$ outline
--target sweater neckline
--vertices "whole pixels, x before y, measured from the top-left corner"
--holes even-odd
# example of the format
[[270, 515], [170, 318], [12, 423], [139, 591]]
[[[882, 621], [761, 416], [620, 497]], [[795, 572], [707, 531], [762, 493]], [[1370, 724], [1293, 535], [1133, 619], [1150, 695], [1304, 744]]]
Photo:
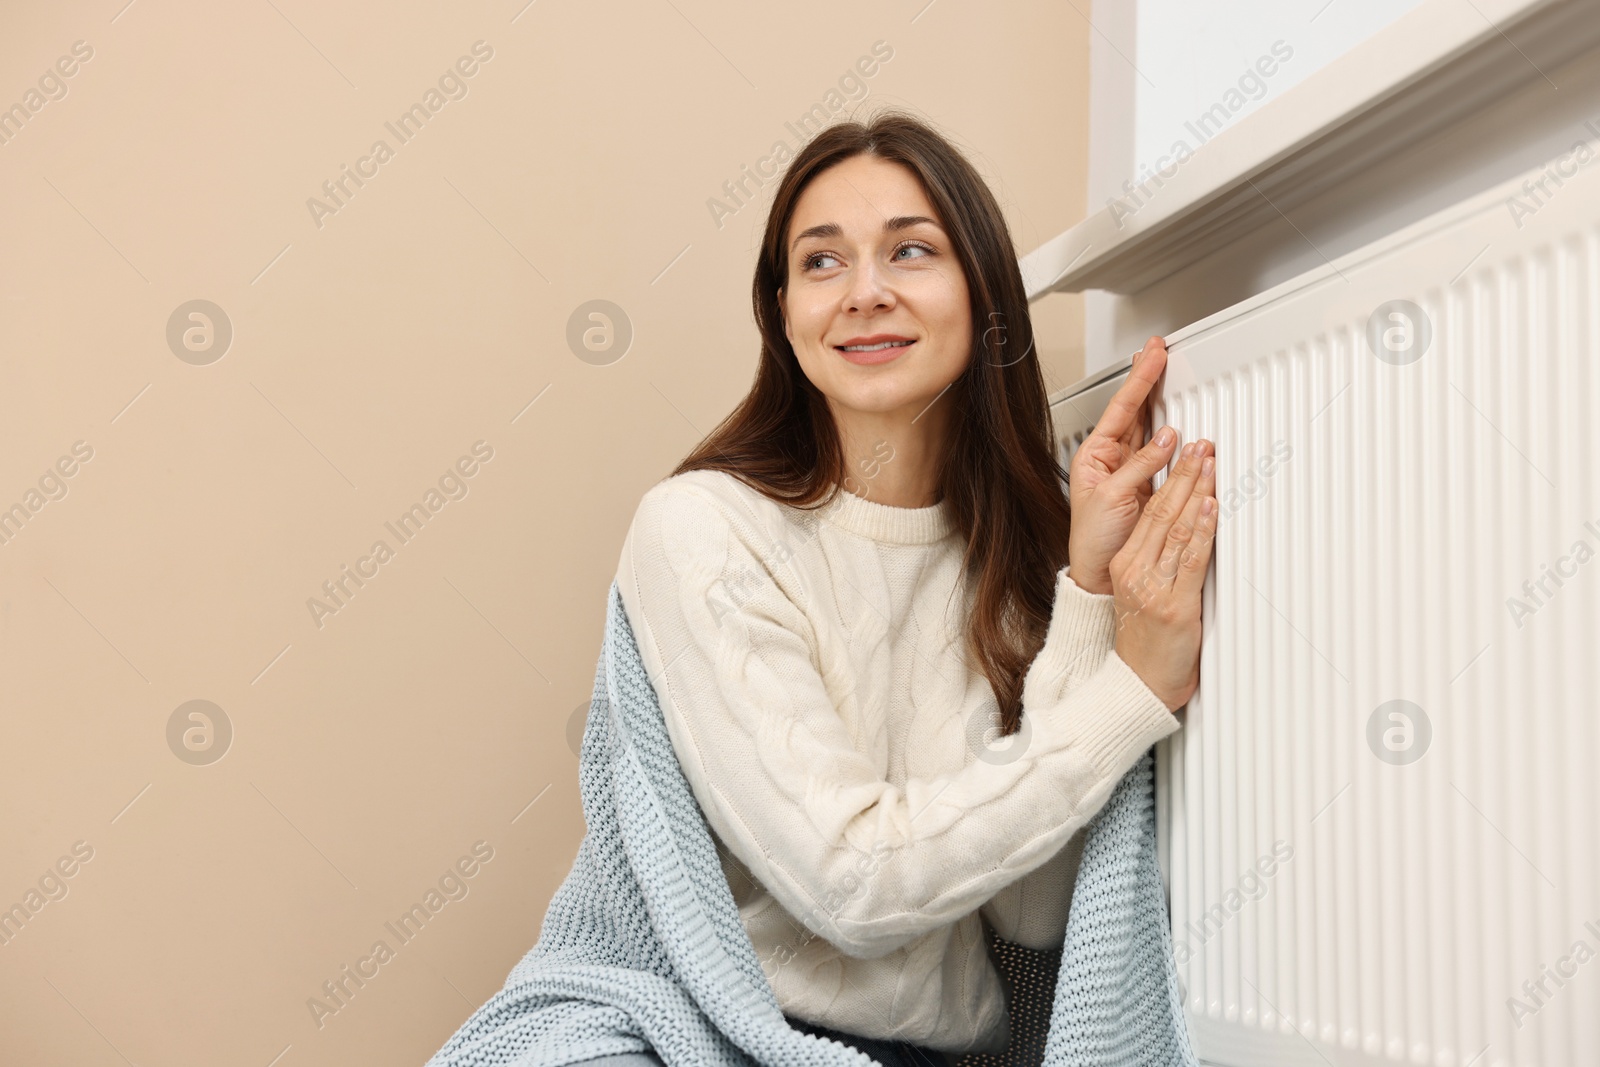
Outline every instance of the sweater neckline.
[[[839, 527], [877, 541], [898, 544], [931, 544], [949, 535], [955, 528], [949, 503], [945, 501], [921, 508], [909, 508], [890, 505], [864, 498], [843, 487], [837, 487], [837, 495], [818, 510], [819, 516]], [[830, 492], [836, 487], [836, 483], [830, 483]]]

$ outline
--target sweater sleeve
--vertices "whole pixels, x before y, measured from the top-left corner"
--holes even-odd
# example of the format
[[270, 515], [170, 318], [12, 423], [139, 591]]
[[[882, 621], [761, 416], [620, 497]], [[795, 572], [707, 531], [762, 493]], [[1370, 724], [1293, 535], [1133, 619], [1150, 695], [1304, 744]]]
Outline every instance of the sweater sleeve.
[[[1062, 946], [1084, 841], [1082, 828], [1044, 864], [1026, 875], [1004, 886], [978, 910], [999, 937], [1033, 950], [1048, 950]], [[1063, 693], [1070, 693], [1101, 668], [1115, 641], [1114, 597], [1110, 594], [1092, 594], [1081, 588], [1069, 575], [1070, 565], [1059, 572], [1051, 623], [1063, 630], [1050, 639], [1030, 670], [1059, 673]]]
[[816, 634], [798, 602], [828, 591], [804, 588], [790, 570], [787, 590], [774, 575], [782, 554], [744, 514], [692, 486], [667, 481], [645, 493], [623, 547], [617, 578], [681, 768], [711, 828], [793, 917], [851, 957], [878, 958], [977, 909], [1005, 885], [1044, 865], [1102, 807], [1120, 779], [1155, 741], [1178, 729], [1178, 719], [1113, 650], [1069, 691], [1081, 652], [1069, 646], [1072, 620], [1053, 616], [1044, 647], [1023, 685], [1028, 738], [1008, 748], [1005, 760], [970, 759], [959, 771], [892, 785], [854, 745], [822, 674]]
[[1064, 691], [1070, 691], [1097, 672], [1114, 647], [1116, 624], [1113, 594], [1090, 594], [1071, 578], [1069, 565], [1058, 571], [1051, 626], [1057, 633], [1047, 635], [1046, 643], [1030, 668], [1030, 674], [1057, 675]]

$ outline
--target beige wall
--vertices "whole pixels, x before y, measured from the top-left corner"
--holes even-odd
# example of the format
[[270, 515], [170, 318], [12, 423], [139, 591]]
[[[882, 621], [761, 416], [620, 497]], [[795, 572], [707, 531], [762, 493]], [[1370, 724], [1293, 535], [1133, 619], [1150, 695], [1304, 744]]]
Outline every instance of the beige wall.
[[[1084, 214], [1088, 25], [1071, 5], [903, 1], [754, 8], [725, 0], [367, 5], [114, 1], [92, 5], [9, 5], [0, 20], [0, 103], [38, 106], [1, 146], [0, 507], [20, 506], [0, 548], [0, 658], [5, 678], [0, 904], [28, 914], [0, 947], [0, 1063], [308, 1066], [424, 1062], [525, 953], [583, 835], [573, 717], [590, 695], [609, 581], [636, 500], [739, 399], [756, 363], [748, 288], [765, 196], [715, 225], [706, 201], [760, 158], [880, 40], [892, 53], [865, 82], [868, 100], [909, 104], [956, 136], [995, 186], [1023, 253]], [[1035, 309], [1051, 389], [1076, 380], [1083, 362], [1079, 298], [1061, 296]], [[568, 347], [568, 319], [598, 298], [622, 307], [634, 333], [624, 358], [595, 366]], [[383, 939], [393, 955], [339, 1010], [317, 1019], [307, 1002]], [[315, 619], [308, 603], [382, 539], [394, 552], [339, 609]], [[407, 144], [385, 128], [461, 61], [471, 74]], [[472, 874], [408, 944], [387, 929], [460, 861]], [[307, 207], [381, 138], [394, 151], [335, 212]], [[433, 492], [437, 513], [406, 543], [385, 526]], [[221, 321], [186, 317], [199, 299], [220, 308], [232, 337], [219, 359]]]

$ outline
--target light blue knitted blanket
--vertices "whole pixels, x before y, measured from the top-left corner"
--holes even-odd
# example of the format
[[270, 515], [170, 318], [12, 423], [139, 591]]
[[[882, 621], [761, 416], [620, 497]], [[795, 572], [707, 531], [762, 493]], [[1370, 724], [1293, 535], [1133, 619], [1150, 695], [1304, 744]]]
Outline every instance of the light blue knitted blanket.
[[[470, 1016], [425, 1067], [559, 1067], [595, 1057], [653, 1048], [669, 1067], [816, 1067], [875, 1063], [861, 1051], [795, 1030], [785, 1020], [739, 917], [706, 822], [677, 761], [615, 581], [610, 588], [605, 635], [580, 755], [579, 779], [587, 830], [571, 870], [548, 905], [537, 943], [511, 971], [503, 988]], [[1045, 1067], [1197, 1067], [1182, 1016], [1163, 889], [1156, 858], [1151, 752], [1127, 774], [1089, 826], [1070, 911], [1044, 1049]]]

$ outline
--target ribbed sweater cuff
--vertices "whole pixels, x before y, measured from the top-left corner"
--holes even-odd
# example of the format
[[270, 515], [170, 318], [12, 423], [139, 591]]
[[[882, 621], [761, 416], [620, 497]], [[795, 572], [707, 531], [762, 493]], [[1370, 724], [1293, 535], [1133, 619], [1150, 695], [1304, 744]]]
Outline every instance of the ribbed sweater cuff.
[[1041, 707], [1028, 707], [1028, 712], [1045, 720], [1052, 735], [1050, 747], [1070, 750], [1098, 767], [1103, 777], [1120, 776], [1133, 766], [1141, 755], [1162, 738], [1177, 731], [1181, 725], [1177, 717], [1114, 650], [1107, 655], [1097, 671], [1074, 691]]
[[1069, 679], [1092, 673], [1115, 643], [1115, 622], [1114, 595], [1087, 593], [1070, 575], [1069, 565], [1058, 571], [1052, 616], [1043, 645], [1032, 663], [1025, 679], [1025, 705], [1030, 689], [1041, 700], [1054, 699], [1067, 687]]

